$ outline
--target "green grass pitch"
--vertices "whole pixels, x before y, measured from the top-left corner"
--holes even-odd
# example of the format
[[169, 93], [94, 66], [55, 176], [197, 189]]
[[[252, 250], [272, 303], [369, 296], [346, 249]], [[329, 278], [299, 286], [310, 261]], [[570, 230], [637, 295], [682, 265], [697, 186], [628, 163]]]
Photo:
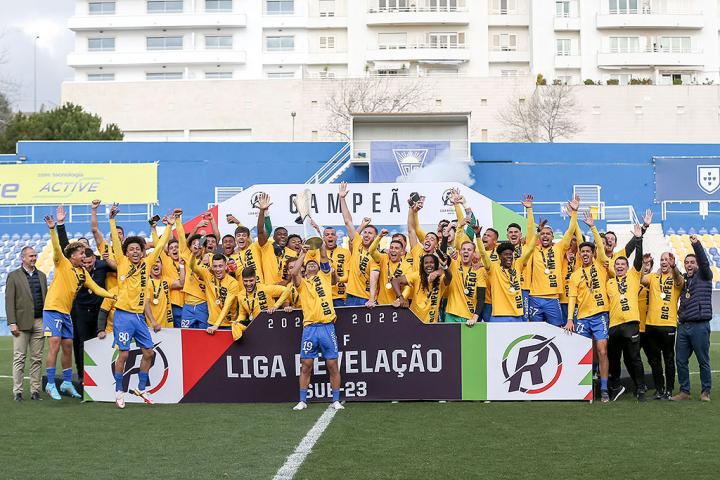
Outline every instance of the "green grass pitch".
[[[628, 395], [613, 404], [572, 402], [454, 403], [417, 402], [401, 403], [347, 403], [346, 410], [338, 412], [296, 475], [298, 479], [544, 479], [644, 479], [655, 478], [720, 479], [718, 447], [720, 423], [720, 333], [714, 333], [711, 356], [717, 394], [710, 404], [699, 403], [699, 375], [692, 374], [694, 401], [680, 404], [652, 401], [639, 405]], [[0, 442], [3, 452], [0, 479], [54, 479], [77, 478], [108, 479], [271, 479], [324, 410], [325, 405], [315, 404], [303, 412], [291, 412], [291, 404], [129, 406], [122, 412], [110, 404], [84, 403], [66, 398], [53, 403], [44, 393], [42, 402], [31, 402], [26, 381], [25, 402], [16, 405], [11, 396], [11, 338], [0, 336]], [[690, 370], [697, 373], [697, 365], [693, 357]]]

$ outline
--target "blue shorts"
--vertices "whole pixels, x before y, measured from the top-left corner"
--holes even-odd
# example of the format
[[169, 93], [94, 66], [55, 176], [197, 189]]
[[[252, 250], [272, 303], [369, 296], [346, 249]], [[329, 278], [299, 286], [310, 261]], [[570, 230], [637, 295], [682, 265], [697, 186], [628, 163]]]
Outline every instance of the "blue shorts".
[[208, 329], [208, 319], [209, 315], [207, 302], [204, 302], [196, 305], [185, 304], [182, 310], [180, 326], [182, 328], [187, 328]]
[[608, 317], [607, 313], [600, 313], [587, 318], [577, 319], [575, 322], [575, 333], [576, 333], [585, 337], [597, 340], [608, 340]]
[[563, 319], [563, 315], [558, 298], [545, 298], [530, 296], [528, 309], [529, 315], [529, 321], [536, 322], [544, 321], [552, 325], [560, 327], [564, 326], [566, 323]]
[[43, 310], [44, 337], [60, 337], [63, 339], [72, 339], [74, 336], [73, 324], [70, 315], [55, 311]]
[[336, 307], [341, 307], [346, 306], [345, 304], [345, 300], [343, 299], [333, 299], [333, 306]]
[[568, 316], [568, 304], [566, 303], [561, 303], [560, 305], [563, 318], [564, 324], [567, 324]]
[[174, 305], [172, 305], [173, 323], [173, 327], [176, 328], [180, 328], [181, 326], [183, 307]]
[[490, 322], [492, 317], [492, 305], [486, 303], [484, 306], [482, 314], [482, 321], [486, 322]]
[[528, 290], [522, 290], [521, 293], [522, 293], [523, 305], [523, 314], [526, 321], [530, 320], [529, 319], [529, 299], [530, 291]]
[[122, 310], [116, 309], [114, 316], [113, 330], [114, 338], [114, 346], [117, 346], [119, 350], [124, 351], [130, 350], [131, 346], [131, 341], [134, 339], [137, 346], [147, 349], [152, 349], [154, 345], [145, 318], [144, 314], [133, 313]]
[[301, 342], [300, 359], [314, 359], [318, 357], [318, 352], [322, 353], [323, 358], [328, 359], [338, 359], [338, 354], [337, 339], [333, 323], [320, 323], [309, 325], [303, 328]]
[[492, 316], [489, 321], [492, 322], [521, 322], [525, 321], [524, 317], [522, 316]]
[[348, 294], [346, 299], [345, 302], [344, 306], [365, 306], [365, 305], [368, 300], [367, 298], [356, 297], [356, 296]]

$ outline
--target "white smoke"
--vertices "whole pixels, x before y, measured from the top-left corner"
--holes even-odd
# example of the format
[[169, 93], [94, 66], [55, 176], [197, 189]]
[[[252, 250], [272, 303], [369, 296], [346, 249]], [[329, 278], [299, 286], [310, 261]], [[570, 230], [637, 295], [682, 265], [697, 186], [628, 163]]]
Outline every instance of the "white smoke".
[[475, 183], [471, 168], [473, 161], [468, 155], [456, 151], [452, 151], [448, 149], [441, 152], [430, 162], [415, 170], [406, 176], [399, 176], [396, 180], [397, 182], [410, 183], [451, 182], [457, 182], [469, 187]]

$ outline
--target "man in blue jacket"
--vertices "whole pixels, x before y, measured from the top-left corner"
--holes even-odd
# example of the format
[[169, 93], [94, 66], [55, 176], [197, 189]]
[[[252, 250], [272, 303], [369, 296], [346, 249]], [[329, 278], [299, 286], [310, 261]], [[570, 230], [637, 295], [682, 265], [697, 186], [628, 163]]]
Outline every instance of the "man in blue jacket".
[[700, 367], [701, 389], [700, 400], [709, 402], [711, 386], [710, 349], [710, 321], [712, 317], [712, 280], [713, 276], [706, 253], [696, 235], [690, 235], [690, 241], [695, 253], [687, 255], [684, 261], [685, 272], [685, 284], [680, 299], [678, 314], [679, 325], [677, 330], [676, 345], [676, 362], [679, 382], [681, 387], [680, 393], [670, 398], [675, 401], [690, 400], [690, 381], [688, 364], [690, 356], [694, 351]]

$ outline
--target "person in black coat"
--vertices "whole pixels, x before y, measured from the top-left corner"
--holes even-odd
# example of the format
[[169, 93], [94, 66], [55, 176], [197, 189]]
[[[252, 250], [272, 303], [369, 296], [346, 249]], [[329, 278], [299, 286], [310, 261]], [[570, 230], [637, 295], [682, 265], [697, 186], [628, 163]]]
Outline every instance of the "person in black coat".
[[685, 273], [685, 284], [680, 299], [678, 314], [679, 325], [677, 330], [676, 345], [676, 361], [680, 393], [670, 398], [675, 401], [688, 400], [692, 399], [690, 393], [689, 358], [694, 352], [700, 366], [701, 393], [700, 401], [710, 401], [711, 380], [710, 355], [710, 321], [712, 317], [712, 298], [713, 274], [705, 250], [696, 235], [691, 235], [690, 240], [694, 253], [687, 255], [684, 261]]

